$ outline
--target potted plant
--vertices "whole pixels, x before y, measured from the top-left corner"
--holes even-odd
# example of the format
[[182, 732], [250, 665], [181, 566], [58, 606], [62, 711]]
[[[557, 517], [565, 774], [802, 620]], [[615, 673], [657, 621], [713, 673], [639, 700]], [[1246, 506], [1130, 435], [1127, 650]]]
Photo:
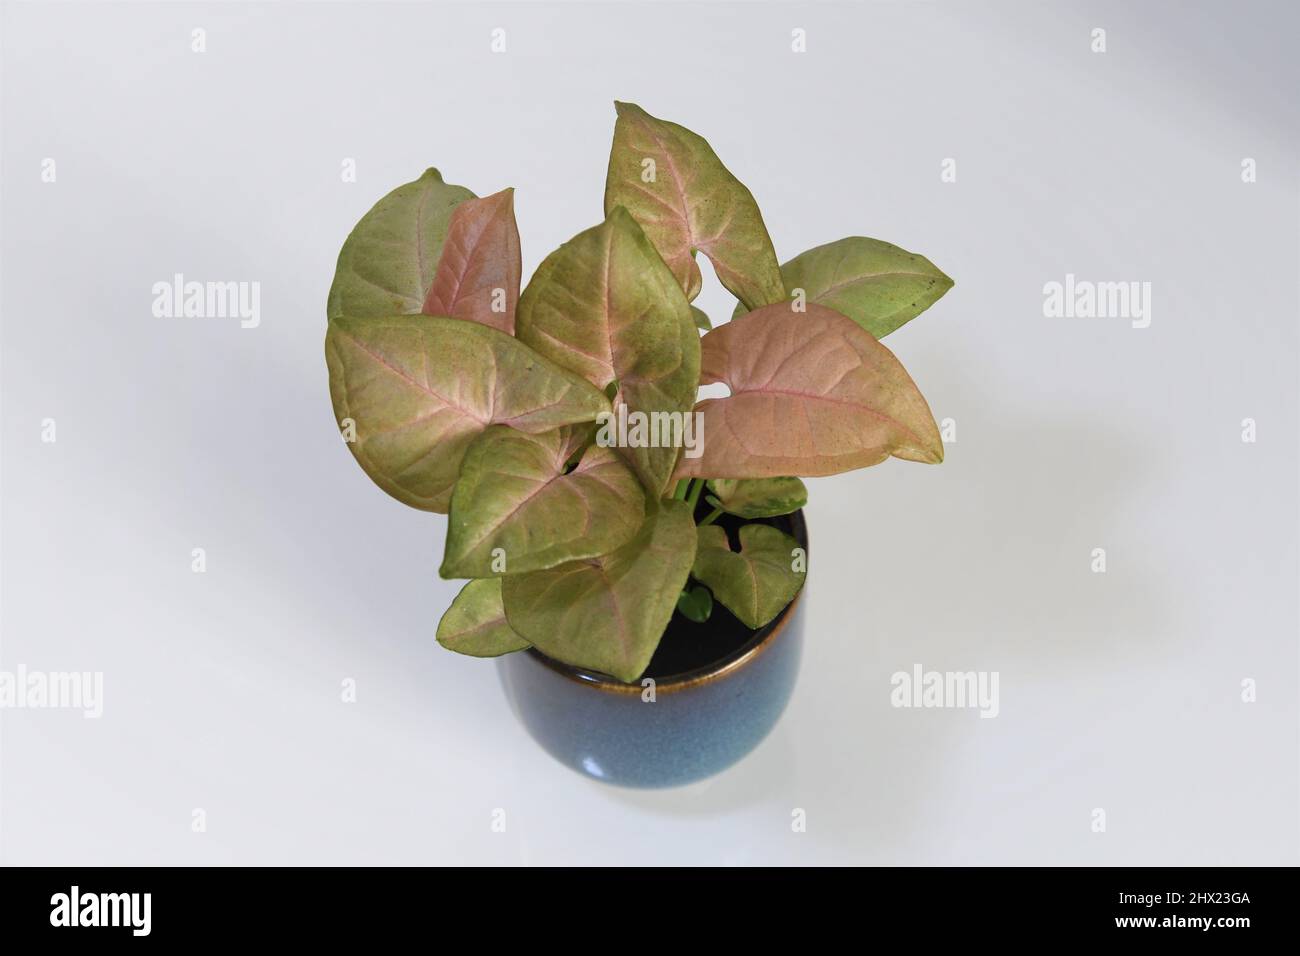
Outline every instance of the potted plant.
[[[550, 253], [521, 292], [520, 248], [510, 188], [481, 199], [432, 170], [385, 196], [362, 218], [343, 245], [328, 302], [327, 362], [334, 413], [345, 441], [362, 469], [386, 492], [412, 507], [447, 515], [442, 577], [469, 579], [437, 626], [438, 643], [462, 654], [499, 658], [506, 693], [531, 734], [561, 760], [594, 777], [642, 787], [675, 784], [708, 776], [750, 751], [778, 719], [794, 684], [801, 637], [800, 598], [807, 569], [804, 477], [825, 476], [880, 463], [889, 456], [937, 464], [944, 452], [930, 409], [907, 372], [880, 339], [934, 303], [953, 283], [926, 259], [879, 240], [851, 236], [809, 250], [780, 265], [755, 200], [698, 134], [619, 102], [604, 198], [605, 218]], [[702, 287], [696, 252], [707, 255], [719, 280], [739, 301], [731, 321], [716, 328], [691, 303]], [[698, 401], [698, 388], [724, 382], [731, 395]]]

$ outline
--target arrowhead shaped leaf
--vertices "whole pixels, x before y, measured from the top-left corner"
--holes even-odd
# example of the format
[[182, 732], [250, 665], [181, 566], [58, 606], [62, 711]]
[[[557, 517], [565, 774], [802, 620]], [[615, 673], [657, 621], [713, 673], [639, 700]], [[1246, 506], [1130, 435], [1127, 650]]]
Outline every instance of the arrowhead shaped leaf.
[[437, 641], [449, 650], [476, 657], [494, 657], [529, 647], [529, 643], [512, 630], [507, 621], [502, 604], [500, 578], [471, 580], [464, 586], [440, 621], [437, 630]]
[[714, 507], [720, 507], [727, 513], [751, 519], [790, 514], [807, 504], [807, 489], [801, 480], [791, 477], [777, 477], [756, 479], [710, 479], [707, 484], [712, 493], [707, 499]]
[[668, 500], [652, 511], [632, 540], [609, 555], [503, 579], [503, 600], [510, 625], [546, 655], [563, 662], [609, 674], [625, 682], [632, 682], [645, 671], [671, 617], [694, 558], [696, 538], [690, 507], [683, 502]]
[[712, 595], [708, 589], [702, 586], [697, 586], [687, 590], [683, 590], [678, 598], [676, 606], [677, 611], [690, 621], [697, 623], [706, 623], [711, 615], [713, 607]]
[[708, 256], [721, 283], [751, 309], [784, 300], [786, 296], [772, 243], [752, 193], [727, 170], [704, 138], [676, 124], [653, 117], [634, 104], [616, 103], [617, 117], [604, 197], [606, 214], [621, 205], [637, 219], [690, 300], [700, 292], [702, 278], [693, 254], [699, 249]]
[[804, 574], [793, 570], [794, 551], [800, 547], [794, 538], [770, 526], [759, 524], [746, 524], [739, 529], [741, 553], [731, 551], [725, 531], [716, 525], [698, 527], [698, 546], [692, 571], [693, 576], [712, 590], [714, 598], [725, 606], [748, 627], [756, 629], [765, 625], [778, 615], [798, 592], [803, 583]]
[[702, 401], [696, 409], [703, 414], [702, 455], [680, 460], [674, 477], [743, 478], [828, 475], [876, 464], [890, 456], [930, 463], [942, 461], [943, 449], [931, 412], [912, 380], [891, 352], [851, 320], [823, 306], [808, 303], [806, 313], [795, 313], [784, 302], [751, 312], [711, 331], [702, 338], [702, 384], [725, 382], [732, 389], [729, 397]]
[[521, 279], [520, 241], [513, 206], [513, 189], [508, 189], [481, 199], [468, 199], [454, 208], [433, 279], [423, 305], [423, 313], [476, 321], [512, 335]]
[[563, 425], [591, 421], [610, 408], [607, 399], [587, 382], [546, 360], [515, 339], [485, 325], [448, 318], [412, 315], [361, 319], [343, 318], [331, 322], [325, 341], [336, 421], [355, 423], [355, 439], [348, 446], [365, 471], [384, 490], [405, 503], [424, 510], [446, 512], [463, 454], [472, 439], [491, 424], [504, 424], [529, 433], [548, 431]]
[[382, 317], [420, 312], [434, 276], [455, 206], [475, 196], [467, 188], [444, 183], [438, 170], [430, 168], [417, 180], [399, 187], [383, 198], [360, 220], [342, 247], [328, 301], [327, 312], [330, 319], [346, 316], [357, 318]]
[[[953, 285], [953, 281], [925, 258], [883, 241], [861, 237], [849, 237], [802, 252], [780, 268], [787, 290], [803, 289], [807, 301], [818, 303], [846, 315], [879, 340], [917, 316], [945, 294]], [[741, 304], [735, 311], [737, 316], [747, 311]]]
[[[645, 496], [635, 475], [611, 449], [591, 445], [571, 472], [565, 473], [566, 462], [583, 446], [590, 429], [573, 426], [531, 436], [505, 426], [491, 426], [472, 441], [464, 457], [451, 502], [446, 546], [440, 574], [445, 577], [490, 577], [499, 572], [514, 574], [544, 569], [565, 562], [606, 554], [628, 541], [639, 529], [645, 514]], [[496, 548], [504, 558], [504, 568], [493, 567]]]
[[[517, 317], [517, 337], [541, 354], [579, 374], [603, 390], [617, 381], [615, 404], [624, 403], [630, 412], [690, 412], [698, 389], [700, 338], [686, 299], [640, 228], [626, 211], [615, 208], [605, 222], [576, 236], [545, 259], [521, 296]], [[635, 447], [618, 449], [655, 497], [663, 493], [679, 452], [677, 447]]]

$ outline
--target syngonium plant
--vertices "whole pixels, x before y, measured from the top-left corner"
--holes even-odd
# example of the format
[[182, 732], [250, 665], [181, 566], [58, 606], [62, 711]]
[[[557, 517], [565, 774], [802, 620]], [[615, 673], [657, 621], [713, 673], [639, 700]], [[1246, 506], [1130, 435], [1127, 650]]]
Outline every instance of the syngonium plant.
[[[553, 659], [632, 682], [645, 671], [675, 610], [696, 622], [707, 619], [715, 599], [752, 630], [771, 622], [798, 593], [804, 570], [797, 541], [766, 520], [801, 509], [808, 495], [800, 477], [825, 476], [876, 464], [891, 456], [931, 464], [943, 460], [942, 443], [927, 403], [899, 361], [879, 340], [933, 304], [953, 283], [927, 259], [882, 241], [855, 236], [820, 245], [780, 265], [755, 199], [699, 135], [619, 102], [600, 223], [576, 235], [545, 259], [522, 292], [520, 247], [511, 188], [480, 199], [431, 170], [381, 199], [357, 224], [342, 248], [329, 298], [326, 351], [334, 413], [350, 450], [367, 474], [390, 495], [415, 508], [448, 515], [442, 577], [470, 579], [438, 624], [437, 640], [451, 650], [487, 658], [533, 646]], [[720, 282], [740, 300], [730, 321], [716, 328], [691, 303], [702, 287], [697, 251], [708, 257]], [[656, 442], [644, 422], [679, 422], [674, 442]], [[725, 382], [731, 394], [697, 402], [699, 385]], [[724, 513], [742, 519], [733, 543], [717, 521]], [[614, 415], [641, 423], [612, 442]], [[680, 448], [691, 422], [698, 424], [694, 449]]]

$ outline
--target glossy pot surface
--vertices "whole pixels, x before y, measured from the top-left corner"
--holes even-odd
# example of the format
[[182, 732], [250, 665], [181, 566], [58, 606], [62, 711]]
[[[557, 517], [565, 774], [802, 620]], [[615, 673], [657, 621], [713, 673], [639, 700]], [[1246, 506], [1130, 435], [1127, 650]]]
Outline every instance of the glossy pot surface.
[[[690, 672], [658, 678], [652, 687], [624, 684], [605, 676], [558, 662], [533, 649], [500, 657], [496, 665], [511, 707], [532, 737], [555, 758], [578, 772], [611, 784], [643, 788], [678, 786], [706, 778], [730, 766], [754, 749], [776, 725], [794, 689], [802, 648], [806, 584], [788, 607], [775, 619], [722, 659]], [[791, 533], [807, 550], [807, 532], [801, 511], [788, 517]]]

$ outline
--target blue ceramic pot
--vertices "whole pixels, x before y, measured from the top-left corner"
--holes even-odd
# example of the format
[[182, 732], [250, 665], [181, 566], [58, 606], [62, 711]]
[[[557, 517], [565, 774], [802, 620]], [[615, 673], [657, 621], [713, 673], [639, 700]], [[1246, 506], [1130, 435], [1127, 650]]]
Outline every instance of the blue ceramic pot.
[[[805, 587], [779, 616], [723, 657], [705, 667], [655, 679], [653, 702], [641, 684], [624, 684], [610, 677], [558, 662], [533, 649], [498, 658], [498, 673], [513, 710], [533, 738], [550, 754], [574, 770], [607, 783], [637, 788], [660, 788], [686, 784], [712, 776], [744, 757], [766, 737], [781, 715], [793, 691], [801, 654]], [[784, 520], [806, 552], [808, 535], [801, 511]]]

